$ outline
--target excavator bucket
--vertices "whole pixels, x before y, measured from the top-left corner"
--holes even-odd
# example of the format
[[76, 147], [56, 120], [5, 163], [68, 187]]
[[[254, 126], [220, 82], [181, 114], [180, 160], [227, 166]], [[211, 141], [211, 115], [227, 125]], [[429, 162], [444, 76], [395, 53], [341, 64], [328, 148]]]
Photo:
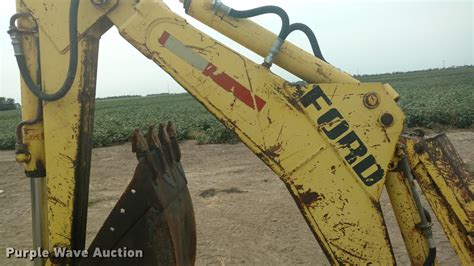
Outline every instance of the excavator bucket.
[[460, 259], [462, 265], [474, 265], [474, 177], [465, 169], [463, 161], [445, 134], [439, 134], [425, 137], [423, 131], [418, 131], [417, 134], [403, 135], [401, 139], [406, 145], [410, 166], [415, 177], [428, 202]]
[[[187, 186], [187, 181], [180, 160], [181, 155], [174, 127], [170, 121], [166, 127], [161, 123], [158, 131], [151, 125], [145, 138], [138, 129], [134, 130], [132, 148], [136, 155], [139, 162], [131, 181], [89, 247], [88, 252], [89, 256], [80, 261], [80, 265], [194, 265], [196, 250], [196, 234], [194, 214], [191, 198]], [[107, 256], [95, 256], [104, 250], [110, 250], [116, 252]]]

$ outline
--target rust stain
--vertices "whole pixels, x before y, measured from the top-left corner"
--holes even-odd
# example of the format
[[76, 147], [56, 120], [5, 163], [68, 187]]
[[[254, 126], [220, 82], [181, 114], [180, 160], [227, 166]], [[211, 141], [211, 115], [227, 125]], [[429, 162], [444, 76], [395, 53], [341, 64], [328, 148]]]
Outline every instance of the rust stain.
[[314, 202], [320, 200], [324, 198], [325, 197], [317, 193], [310, 190], [307, 191], [299, 195], [302, 203], [307, 206], [311, 206]]
[[67, 207], [67, 204], [56, 197], [51, 195], [48, 198], [50, 202], [55, 203], [53, 204], [58, 204], [65, 208]]
[[383, 127], [382, 126], [382, 130], [384, 134], [385, 138], [384, 142], [386, 142], [390, 143], [391, 141], [388, 134], [387, 133], [386, 129]]
[[[345, 248], [338, 245], [333, 242], [332, 242], [329, 244], [333, 247], [334, 247], [339, 250], [347, 256], [356, 258], [360, 260], [366, 261], [367, 259], [362, 255], [364, 254], [357, 254], [361, 252], [356, 250], [350, 250]], [[337, 259], [339, 263], [346, 263], [351, 264], [351, 261], [347, 261], [347, 259], [343, 257], [340, 257]], [[370, 264], [372, 263], [367, 263]]]
[[281, 143], [278, 143], [274, 145], [269, 147], [263, 151], [264, 154], [271, 158], [275, 160], [279, 155], [280, 154], [276, 152], [281, 149]]
[[273, 119], [272, 121], [269, 115], [269, 111], [267, 114], [267, 119], [269, 124], [272, 124], [273, 123]]
[[333, 93], [330, 98], [331, 102], [336, 94], [338, 87], [337, 85], [336, 85], [333, 91]]
[[24, 132], [24, 139], [27, 140], [42, 140], [44, 139], [44, 135], [43, 131], [41, 131], [37, 129], [25, 127], [23, 128]]
[[341, 221], [341, 222], [336, 223], [333, 227], [336, 231], [340, 232], [344, 237], [346, 234], [346, 229], [355, 228], [353, 229], [358, 229], [358, 228], [357, 224], [353, 223], [350, 223]]
[[304, 86], [301, 84], [293, 84], [292, 87], [294, 90], [292, 92], [292, 96], [294, 99], [298, 99], [302, 97], [304, 95], [305, 91], [305, 86]]
[[[300, 97], [304, 94], [304, 89], [300, 86], [302, 85], [292, 85], [287, 82], [283, 83], [283, 87], [279, 86], [274, 86], [274, 90], [280, 93], [287, 101], [291, 109], [292, 108], [293, 108], [302, 113], [304, 113], [304, 109], [299, 105], [299, 101]], [[289, 95], [286, 91], [285, 91], [284, 87], [290, 87], [295, 90]]]
[[432, 143], [426, 149], [426, 151], [434, 165], [441, 171], [447, 183], [452, 187], [457, 188], [457, 190], [462, 199], [466, 202], [471, 202], [474, 197], [473, 192], [470, 188], [473, 182], [472, 178], [464, 167], [463, 162], [445, 134], [441, 134], [427, 140]]
[[75, 167], [76, 163], [76, 160], [75, 160], [70, 156], [63, 153], [59, 153], [59, 155], [60, 155], [71, 163], [71, 165]]

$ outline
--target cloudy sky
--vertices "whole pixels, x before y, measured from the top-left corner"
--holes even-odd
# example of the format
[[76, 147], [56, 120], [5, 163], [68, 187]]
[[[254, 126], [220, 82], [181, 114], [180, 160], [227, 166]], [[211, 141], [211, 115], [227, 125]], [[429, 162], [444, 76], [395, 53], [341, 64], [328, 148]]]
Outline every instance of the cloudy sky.
[[[385, 1], [371, 0], [358, 1], [342, 0], [295, 0], [289, 1], [277, 0], [249, 1], [223, 0], [227, 5], [241, 10], [271, 4], [280, 6], [288, 12], [291, 22], [301, 22], [310, 26], [316, 34], [325, 58], [334, 65], [352, 74], [368, 74], [415, 70], [442, 67], [473, 64], [474, 45], [473, 26], [474, 5], [472, 0], [457, 1], [441, 0], [436, 1], [420, 0], [416, 1], [396, 0]], [[121, 37], [115, 29], [111, 29], [102, 37], [99, 55], [99, 68], [97, 87], [97, 97], [131, 94], [142, 95], [165, 92], [181, 92], [185, 91], [163, 71], [137, 51]], [[15, 12], [15, 0], [0, 0], [0, 96], [13, 98], [18, 101], [20, 97], [19, 84], [19, 75], [7, 31], [9, 18]], [[183, 16], [192, 24], [205, 32], [255, 61], [261, 64], [262, 59], [202, 24], [184, 14], [181, 3], [177, 0], [164, 0], [172, 9]], [[279, 32], [280, 19], [276, 16], [266, 15], [254, 20], [274, 32]], [[291, 34], [288, 40], [311, 52], [310, 46], [302, 33]], [[288, 80], [294, 81], [295, 77], [279, 69], [271, 68]]]

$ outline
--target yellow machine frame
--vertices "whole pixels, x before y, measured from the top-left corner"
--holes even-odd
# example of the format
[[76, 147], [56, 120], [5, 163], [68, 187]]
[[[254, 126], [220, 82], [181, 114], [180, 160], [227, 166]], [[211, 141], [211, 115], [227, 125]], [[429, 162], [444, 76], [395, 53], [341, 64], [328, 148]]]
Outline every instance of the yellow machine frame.
[[[160, 1], [93, 0], [80, 1], [78, 27], [78, 66], [75, 79], [70, 91], [60, 100], [42, 102], [43, 121], [23, 126], [22, 134], [26, 151], [17, 153], [17, 160], [24, 164], [27, 174], [39, 180], [38, 193], [43, 196], [39, 204], [40, 234], [35, 236], [35, 245], [48, 250], [58, 247], [84, 250], [96, 76], [99, 37], [113, 25], [127, 41], [168, 73], [226, 126], [234, 131], [245, 144], [280, 177], [287, 187], [329, 260], [332, 264], [396, 264], [379, 201], [382, 190], [386, 187], [412, 263], [422, 265], [430, 252], [429, 229], [417, 227], [423, 220], [411, 182], [400, 168], [405, 158], [455, 249], [463, 265], [474, 265], [472, 179], [466, 172], [457, 173], [454, 169], [440, 171], [440, 165], [433, 162], [432, 151], [448, 145], [434, 147], [423, 138], [402, 137], [404, 115], [397, 104], [398, 95], [389, 84], [361, 83], [354, 78], [288, 42], [284, 42], [274, 62], [310, 84], [306, 85], [291, 84], [269, 70], [216, 41], [189, 24]], [[21, 40], [30, 73], [35, 77], [36, 53], [41, 54], [41, 86], [45, 92], [53, 94], [66, 74], [70, 49], [67, 11], [70, 1], [39, 0], [17, 0], [17, 12], [32, 14], [18, 19], [18, 28], [22, 29]], [[271, 49], [276, 36], [247, 19], [233, 19], [215, 8], [216, 1], [206, 0], [184, 1], [188, 14], [263, 56]], [[37, 99], [22, 81], [22, 114], [24, 121], [36, 117]], [[460, 159], [435, 156], [447, 165], [457, 164]], [[424, 151], [416, 152], [415, 147], [420, 142], [427, 143]], [[62, 263], [54, 260], [37, 259], [39, 264]], [[460, 188], [455, 181], [463, 179], [467, 179]], [[40, 40], [39, 52], [35, 44], [35, 35]], [[445, 176], [454, 173], [456, 177], [446, 180]]]

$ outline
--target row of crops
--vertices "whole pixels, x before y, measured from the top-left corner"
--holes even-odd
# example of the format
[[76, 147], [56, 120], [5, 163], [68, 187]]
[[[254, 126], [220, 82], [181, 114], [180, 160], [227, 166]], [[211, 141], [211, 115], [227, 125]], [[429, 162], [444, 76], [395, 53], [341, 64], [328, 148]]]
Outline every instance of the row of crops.
[[391, 84], [401, 96], [400, 104], [407, 116], [407, 126], [412, 127], [441, 128], [447, 127], [458, 128], [471, 128], [474, 118], [474, 66], [462, 67], [403, 73], [362, 76], [357, 78], [366, 82], [379, 82]]
[[[201, 143], [231, 143], [237, 140], [234, 134], [227, 129], [202, 106], [188, 94], [177, 94], [142, 97], [124, 98], [97, 101], [95, 113], [93, 143], [95, 147], [107, 146], [128, 141], [130, 134], [134, 128], [146, 129], [149, 124], [164, 122], [171, 120], [175, 122], [179, 139], [196, 139]], [[412, 127], [418, 127], [437, 128], [441, 127], [472, 128], [474, 116], [474, 67], [459, 67], [448, 69], [377, 75], [363, 76], [356, 77], [362, 81], [390, 83], [401, 95], [400, 105], [407, 115], [407, 126]], [[0, 112], [0, 149], [13, 149], [15, 141], [15, 126], [20, 120], [20, 114], [18, 110]]]
[[196, 139], [202, 143], [229, 143], [237, 140], [233, 133], [227, 129], [216, 119], [200, 104], [189, 94], [177, 94], [175, 95], [169, 95], [153, 96], [138, 98], [98, 101], [97, 103], [96, 114], [94, 124], [94, 134], [93, 143], [96, 147], [108, 145], [127, 141], [131, 133], [134, 128], [140, 128], [144, 130], [151, 124], [165, 123], [168, 121], [172, 121], [176, 124], [178, 139]]

